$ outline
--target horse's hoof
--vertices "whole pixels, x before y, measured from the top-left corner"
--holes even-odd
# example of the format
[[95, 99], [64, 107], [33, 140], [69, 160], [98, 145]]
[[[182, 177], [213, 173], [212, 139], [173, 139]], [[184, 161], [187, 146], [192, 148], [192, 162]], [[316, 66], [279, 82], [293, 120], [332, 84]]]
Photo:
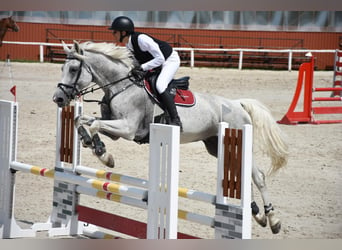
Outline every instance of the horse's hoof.
[[256, 221], [260, 226], [265, 227], [267, 226], [267, 218], [266, 216], [259, 213], [255, 215], [253, 215], [253, 216]]
[[281, 228], [281, 224], [280, 221], [274, 225], [271, 226], [272, 233], [274, 234], [278, 234], [279, 233]]
[[281, 228], [281, 221], [277, 218], [276, 218], [273, 210], [274, 209], [270, 210], [267, 214], [269, 220], [269, 224], [271, 228], [273, 234], [275, 234], [279, 233], [279, 232]]
[[[106, 166], [110, 168], [114, 168], [115, 166], [115, 164], [114, 159], [112, 155], [108, 153], [104, 153], [103, 155], [99, 156], [98, 157], [98, 158], [101, 162], [102, 163]], [[93, 152], [94, 154], [96, 153], [94, 152]]]
[[108, 157], [107, 161], [106, 166], [110, 168], [114, 168], [115, 166], [115, 164], [113, 156], [110, 154]]

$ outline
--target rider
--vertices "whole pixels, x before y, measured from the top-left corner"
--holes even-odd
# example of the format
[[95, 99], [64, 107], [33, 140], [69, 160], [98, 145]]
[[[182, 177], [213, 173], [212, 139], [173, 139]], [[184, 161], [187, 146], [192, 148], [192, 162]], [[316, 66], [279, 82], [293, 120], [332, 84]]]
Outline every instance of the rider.
[[119, 16], [113, 20], [110, 30], [113, 30], [113, 34], [116, 40], [121, 43], [125, 43], [127, 48], [132, 51], [135, 57], [140, 64], [140, 66], [132, 70], [132, 74], [140, 75], [141, 71], [145, 72], [155, 68], [161, 67], [161, 71], [156, 83], [156, 88], [161, 98], [161, 100], [170, 116], [170, 124], [180, 126], [182, 131], [182, 124], [177, 111], [173, 96], [169, 92], [168, 87], [180, 65], [180, 59], [178, 54], [167, 42], [159, 40], [144, 33], [135, 32], [133, 20], [125, 16]]

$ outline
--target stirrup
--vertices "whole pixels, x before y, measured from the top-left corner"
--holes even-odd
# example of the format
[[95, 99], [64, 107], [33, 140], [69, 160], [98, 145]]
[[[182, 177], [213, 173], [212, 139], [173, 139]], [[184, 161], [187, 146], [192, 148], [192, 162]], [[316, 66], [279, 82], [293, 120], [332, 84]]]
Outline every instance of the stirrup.
[[170, 125], [175, 125], [180, 127], [180, 132], [184, 132], [183, 131], [182, 123], [179, 117], [178, 117], [174, 119], [173, 119], [170, 121]]

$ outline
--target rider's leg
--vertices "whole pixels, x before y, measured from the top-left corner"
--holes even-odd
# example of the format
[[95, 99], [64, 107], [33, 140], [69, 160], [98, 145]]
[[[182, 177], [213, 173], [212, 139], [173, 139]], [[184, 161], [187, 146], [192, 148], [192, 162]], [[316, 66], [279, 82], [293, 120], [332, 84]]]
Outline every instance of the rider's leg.
[[180, 127], [182, 131], [182, 124], [178, 114], [176, 106], [174, 102], [174, 98], [173, 97], [168, 90], [166, 90], [160, 95], [161, 97], [161, 99], [168, 112], [170, 116], [170, 124], [180, 126]]
[[170, 124], [180, 126], [182, 131], [182, 124], [177, 111], [176, 105], [175, 105], [173, 96], [169, 93], [168, 89], [168, 85], [172, 80], [174, 76], [180, 65], [180, 60], [177, 52], [173, 50], [173, 52], [163, 65], [162, 68], [161, 72], [157, 80], [156, 85], [157, 90], [161, 97], [162, 102], [166, 108], [169, 114], [171, 119]]

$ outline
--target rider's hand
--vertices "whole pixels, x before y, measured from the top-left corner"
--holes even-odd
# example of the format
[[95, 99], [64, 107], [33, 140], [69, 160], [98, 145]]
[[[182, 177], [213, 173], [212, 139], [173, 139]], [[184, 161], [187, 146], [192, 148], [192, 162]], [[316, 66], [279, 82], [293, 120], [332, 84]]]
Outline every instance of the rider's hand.
[[142, 66], [137, 66], [131, 70], [131, 72], [132, 76], [138, 80], [140, 80], [144, 79], [144, 77], [146, 73], [141, 67]]

